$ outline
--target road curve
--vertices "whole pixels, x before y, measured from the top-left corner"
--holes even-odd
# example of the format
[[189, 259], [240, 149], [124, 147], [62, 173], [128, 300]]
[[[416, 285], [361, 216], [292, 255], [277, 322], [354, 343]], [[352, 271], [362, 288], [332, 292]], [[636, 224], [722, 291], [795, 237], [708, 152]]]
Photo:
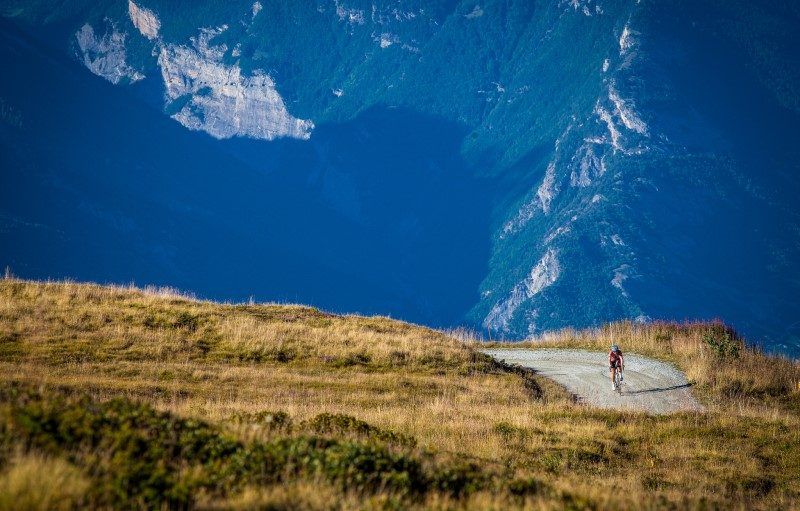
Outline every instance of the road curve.
[[681, 411], [702, 411], [703, 407], [691, 394], [690, 385], [682, 371], [667, 363], [634, 354], [626, 354], [624, 380], [621, 394], [612, 390], [606, 353], [563, 349], [488, 349], [481, 351], [495, 359], [533, 369], [536, 373], [554, 380], [576, 395], [579, 401], [597, 407], [648, 412], [654, 414], [666, 414]]

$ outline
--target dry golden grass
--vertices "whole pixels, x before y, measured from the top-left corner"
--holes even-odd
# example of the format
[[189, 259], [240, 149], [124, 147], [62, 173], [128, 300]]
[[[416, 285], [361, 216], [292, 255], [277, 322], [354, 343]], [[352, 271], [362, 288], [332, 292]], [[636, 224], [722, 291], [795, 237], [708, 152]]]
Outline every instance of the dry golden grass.
[[[693, 509], [703, 506], [734, 508], [795, 508], [800, 506], [800, 395], [796, 388], [799, 372], [797, 363], [744, 349], [736, 356], [719, 356], [703, 337], [717, 326], [639, 325], [624, 323], [588, 332], [566, 331], [535, 340], [530, 346], [566, 346], [605, 350], [612, 339], [626, 350], [670, 360], [686, 371], [710, 411], [654, 417], [635, 413], [595, 410], [577, 405], [557, 385], [534, 378], [526, 385], [521, 374], [503, 370], [454, 336], [384, 318], [339, 317], [305, 307], [282, 305], [229, 305], [198, 301], [169, 290], [142, 290], [69, 283], [35, 283], [0, 279], [0, 382], [67, 387], [104, 399], [119, 396], [142, 400], [181, 416], [205, 419], [247, 442], [277, 434], [233, 420], [237, 415], [282, 410], [298, 423], [324, 412], [350, 415], [379, 427], [417, 438], [419, 455], [470, 460], [491, 476], [496, 483], [459, 500], [434, 492], [420, 502], [402, 504], [425, 508], [524, 509], [564, 508]], [[298, 480], [283, 487], [254, 487], [222, 500], [217, 497], [199, 501], [209, 508], [341, 509], [386, 507], [387, 495], [354, 495], [319, 481]], [[527, 497], [522, 482], [531, 479]]]
[[0, 475], [0, 511], [66, 511], [79, 508], [90, 483], [88, 479], [76, 468], [60, 458], [47, 458], [39, 455], [17, 453], [8, 463], [6, 468]]

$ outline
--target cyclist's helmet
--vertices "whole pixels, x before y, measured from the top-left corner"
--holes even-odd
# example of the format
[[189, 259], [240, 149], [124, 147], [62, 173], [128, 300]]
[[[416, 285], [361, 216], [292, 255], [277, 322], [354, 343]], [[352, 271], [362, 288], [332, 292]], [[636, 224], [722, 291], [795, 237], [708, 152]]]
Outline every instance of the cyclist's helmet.
[[617, 352], [619, 351], [619, 348], [617, 344], [612, 344], [611, 349], [611, 351], [616, 353]]

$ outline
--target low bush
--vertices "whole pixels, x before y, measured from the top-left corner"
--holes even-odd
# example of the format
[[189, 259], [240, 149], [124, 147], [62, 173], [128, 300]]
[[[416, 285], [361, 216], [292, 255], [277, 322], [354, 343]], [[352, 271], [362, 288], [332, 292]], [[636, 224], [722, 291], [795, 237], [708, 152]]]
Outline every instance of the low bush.
[[717, 329], [713, 329], [703, 336], [706, 343], [719, 359], [732, 358], [738, 358], [743, 345], [741, 341], [735, 338], [731, 331]]
[[[463, 462], [439, 466], [423, 462], [413, 453], [392, 451], [388, 443], [412, 448], [416, 441], [412, 438], [375, 427], [349, 416], [321, 414], [303, 425], [318, 434], [339, 435], [345, 438], [318, 436], [279, 436], [269, 441], [246, 444], [228, 437], [221, 430], [202, 421], [180, 418], [170, 413], [157, 411], [148, 405], [120, 398], [102, 402], [64, 390], [41, 392], [22, 385], [14, 385], [0, 391], [0, 406], [6, 415], [2, 418], [7, 427], [3, 437], [27, 451], [36, 451], [64, 459], [91, 474], [93, 481], [86, 491], [87, 504], [95, 507], [112, 506], [126, 508], [189, 508], [198, 493], [223, 496], [254, 484], [270, 485], [297, 478], [321, 478], [352, 492], [383, 492], [401, 498], [417, 498], [431, 491], [439, 491], [455, 497], [468, 495], [483, 487], [488, 479], [477, 465]], [[262, 412], [254, 414], [238, 414], [235, 420], [265, 423], [278, 430], [291, 429], [291, 419], [284, 412]]]
[[508, 487], [508, 492], [515, 496], [521, 497], [548, 494], [551, 490], [550, 487], [540, 480], [532, 478], [518, 478], [509, 482]]
[[432, 482], [435, 488], [454, 497], [465, 497], [477, 491], [485, 486], [488, 482], [486, 476], [477, 464], [470, 462], [457, 462], [443, 468], [435, 474]]
[[291, 431], [293, 424], [291, 417], [285, 412], [281, 411], [262, 411], [254, 413], [244, 412], [236, 412], [231, 417], [232, 422], [240, 424], [257, 424], [263, 426], [272, 431]]
[[415, 447], [417, 442], [415, 438], [388, 430], [382, 429], [371, 425], [354, 417], [346, 415], [324, 413], [316, 416], [306, 423], [307, 427], [319, 434], [332, 434], [343, 435], [347, 434], [354, 435], [364, 440], [382, 442], [407, 447]]

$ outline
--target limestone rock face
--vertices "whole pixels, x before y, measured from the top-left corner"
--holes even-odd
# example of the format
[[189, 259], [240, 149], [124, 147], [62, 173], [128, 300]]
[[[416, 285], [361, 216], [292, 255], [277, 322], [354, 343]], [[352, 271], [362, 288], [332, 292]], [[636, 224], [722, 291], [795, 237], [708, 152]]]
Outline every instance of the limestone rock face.
[[[225, 63], [223, 59], [228, 49], [226, 45], [213, 45], [212, 39], [226, 30], [227, 26], [214, 29], [201, 29], [199, 35], [191, 39], [191, 44], [176, 44], [165, 41], [160, 35], [161, 22], [154, 12], [129, 0], [128, 12], [131, 22], [141, 35], [153, 43], [153, 56], [158, 55], [157, 64], [164, 82], [166, 109], [173, 118], [189, 129], [204, 131], [216, 138], [222, 139], [240, 136], [268, 140], [283, 137], [308, 139], [315, 125], [312, 121], [295, 118], [288, 112], [272, 78], [262, 70], [244, 74], [238, 63]], [[106, 19], [107, 30], [101, 35], [88, 22], [75, 35], [82, 61], [89, 70], [115, 84], [135, 82], [146, 77], [127, 63], [126, 42], [128, 34], [120, 30], [116, 22]], [[252, 12], [254, 18], [262, 8], [260, 2], [254, 2]]]
[[127, 81], [134, 82], [144, 79], [144, 75], [127, 64], [125, 42], [127, 35], [117, 29], [117, 27], [109, 22], [107, 32], [101, 36], [95, 33], [94, 28], [87, 23], [74, 35], [84, 64], [91, 72], [115, 84]]
[[155, 40], [158, 36], [161, 25], [160, 21], [156, 15], [148, 9], [136, 5], [133, 1], [129, 0], [128, 5], [128, 10], [130, 18], [135, 27], [139, 30], [142, 35], [151, 40]]
[[[495, 304], [483, 322], [483, 326], [503, 333], [508, 333], [511, 320], [519, 306], [556, 282], [561, 274], [561, 269], [556, 251], [550, 248], [542, 258], [530, 271], [526, 278], [512, 289], [507, 298]], [[530, 318], [530, 332], [536, 332], [535, 322], [536, 316]]]
[[312, 121], [295, 118], [289, 113], [270, 76], [258, 70], [248, 77], [237, 64], [227, 65], [221, 61], [228, 47], [210, 45], [210, 40], [226, 28], [214, 30], [204, 29], [191, 47], [171, 44], [161, 46], [158, 60], [165, 86], [165, 94], [169, 109], [178, 110], [171, 116], [189, 129], [205, 131], [216, 138], [221, 139], [240, 136], [269, 140], [282, 137], [308, 139], [314, 126]]

